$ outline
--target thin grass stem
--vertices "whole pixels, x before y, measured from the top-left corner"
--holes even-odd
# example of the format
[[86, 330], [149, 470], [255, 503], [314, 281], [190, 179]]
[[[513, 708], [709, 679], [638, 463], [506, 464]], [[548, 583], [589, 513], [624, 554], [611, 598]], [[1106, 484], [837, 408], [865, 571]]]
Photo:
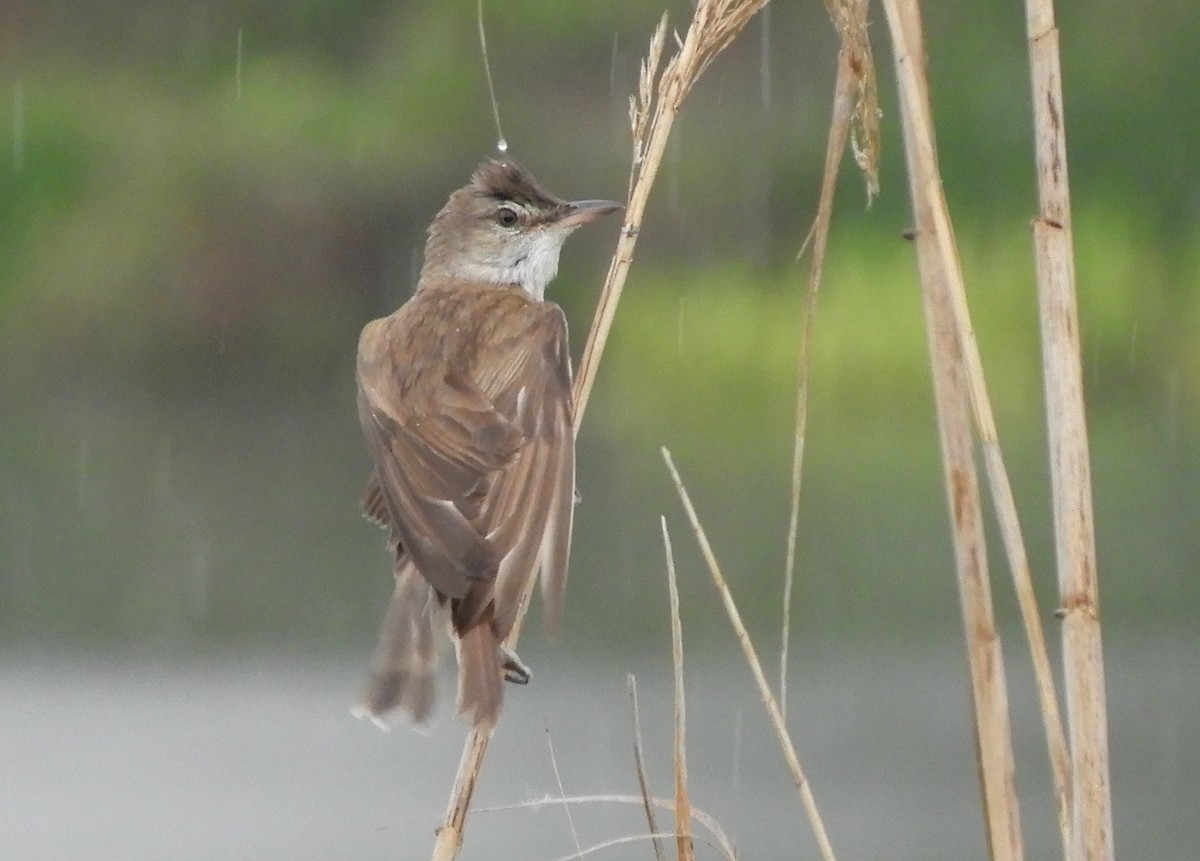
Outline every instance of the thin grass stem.
[[[637, 691], [636, 678], [630, 673], [627, 677], [627, 688], [629, 693], [633, 723], [633, 745], [636, 775], [650, 832], [654, 834], [659, 831], [649, 790], [644, 761], [640, 714]], [[655, 838], [653, 845], [656, 861], [664, 861], [662, 841]]]
[[834, 861], [835, 856], [818, 809], [809, 783], [804, 773], [777, 701], [771, 690], [751, 639], [741, 619], [740, 614], [688, 494], [668, 450], [664, 447], [661, 452], [712, 577], [754, 678], [785, 757], [789, 769], [823, 857], [827, 861]]
[[672, 658], [674, 689], [674, 753], [675, 775], [675, 809], [677, 856], [678, 861], [694, 861], [694, 848], [690, 830], [690, 809], [686, 749], [686, 702], [683, 673], [683, 645], [677, 581], [673, 550], [665, 517], [660, 517], [667, 569], [672, 639]]

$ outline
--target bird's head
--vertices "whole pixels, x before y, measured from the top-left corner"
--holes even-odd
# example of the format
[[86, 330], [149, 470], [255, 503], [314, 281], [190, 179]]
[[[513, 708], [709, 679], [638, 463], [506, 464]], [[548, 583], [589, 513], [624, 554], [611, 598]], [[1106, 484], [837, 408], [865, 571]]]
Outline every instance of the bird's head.
[[471, 183], [455, 191], [430, 226], [422, 278], [441, 276], [499, 284], [516, 284], [539, 300], [556, 273], [562, 243], [577, 228], [622, 208], [622, 204], [604, 200], [565, 201], [547, 190], [529, 171], [509, 159], [485, 160], [474, 172]]

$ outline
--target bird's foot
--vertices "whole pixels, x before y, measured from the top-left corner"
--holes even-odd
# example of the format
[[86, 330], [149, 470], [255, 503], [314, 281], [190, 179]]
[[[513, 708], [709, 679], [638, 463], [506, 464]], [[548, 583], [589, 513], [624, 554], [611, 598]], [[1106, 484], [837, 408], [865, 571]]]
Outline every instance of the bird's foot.
[[511, 683], [524, 685], [528, 683], [532, 676], [531, 670], [525, 665], [514, 651], [501, 645], [502, 667], [505, 680]]

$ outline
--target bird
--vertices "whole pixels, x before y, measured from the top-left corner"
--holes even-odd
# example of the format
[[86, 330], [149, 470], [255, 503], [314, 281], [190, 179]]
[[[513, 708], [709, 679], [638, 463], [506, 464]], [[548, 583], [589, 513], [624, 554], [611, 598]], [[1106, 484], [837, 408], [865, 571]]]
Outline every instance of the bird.
[[436, 700], [439, 625], [448, 625], [458, 664], [457, 709], [473, 728], [493, 730], [503, 705], [503, 682], [528, 683], [532, 673], [505, 644], [533, 577], [539, 577], [548, 628], [556, 631], [562, 612], [576, 496], [572, 373], [565, 314], [544, 293], [556, 273], [562, 244], [578, 228], [624, 207], [609, 200], [567, 201], [550, 192], [526, 169], [507, 157], [483, 160], [465, 186], [453, 192], [428, 229], [421, 272], [413, 296], [389, 316], [369, 322], [360, 335], [356, 367], [358, 414], [373, 468], [363, 496], [363, 515], [388, 531], [395, 586], [382, 623], [366, 689], [354, 712], [385, 727], [384, 718], [398, 707], [415, 725], [427, 722]]

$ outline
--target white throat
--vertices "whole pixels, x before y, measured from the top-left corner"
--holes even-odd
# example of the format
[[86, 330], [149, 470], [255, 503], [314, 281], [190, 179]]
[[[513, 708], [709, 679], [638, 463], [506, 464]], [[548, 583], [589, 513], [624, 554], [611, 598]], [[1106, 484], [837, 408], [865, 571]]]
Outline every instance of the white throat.
[[556, 275], [563, 242], [570, 231], [548, 229], [536, 231], [523, 236], [515, 237], [504, 245], [504, 252], [499, 258], [486, 261], [475, 259], [463, 260], [453, 274], [471, 280], [478, 280], [499, 284], [516, 284], [537, 300], [543, 300], [547, 285]]

